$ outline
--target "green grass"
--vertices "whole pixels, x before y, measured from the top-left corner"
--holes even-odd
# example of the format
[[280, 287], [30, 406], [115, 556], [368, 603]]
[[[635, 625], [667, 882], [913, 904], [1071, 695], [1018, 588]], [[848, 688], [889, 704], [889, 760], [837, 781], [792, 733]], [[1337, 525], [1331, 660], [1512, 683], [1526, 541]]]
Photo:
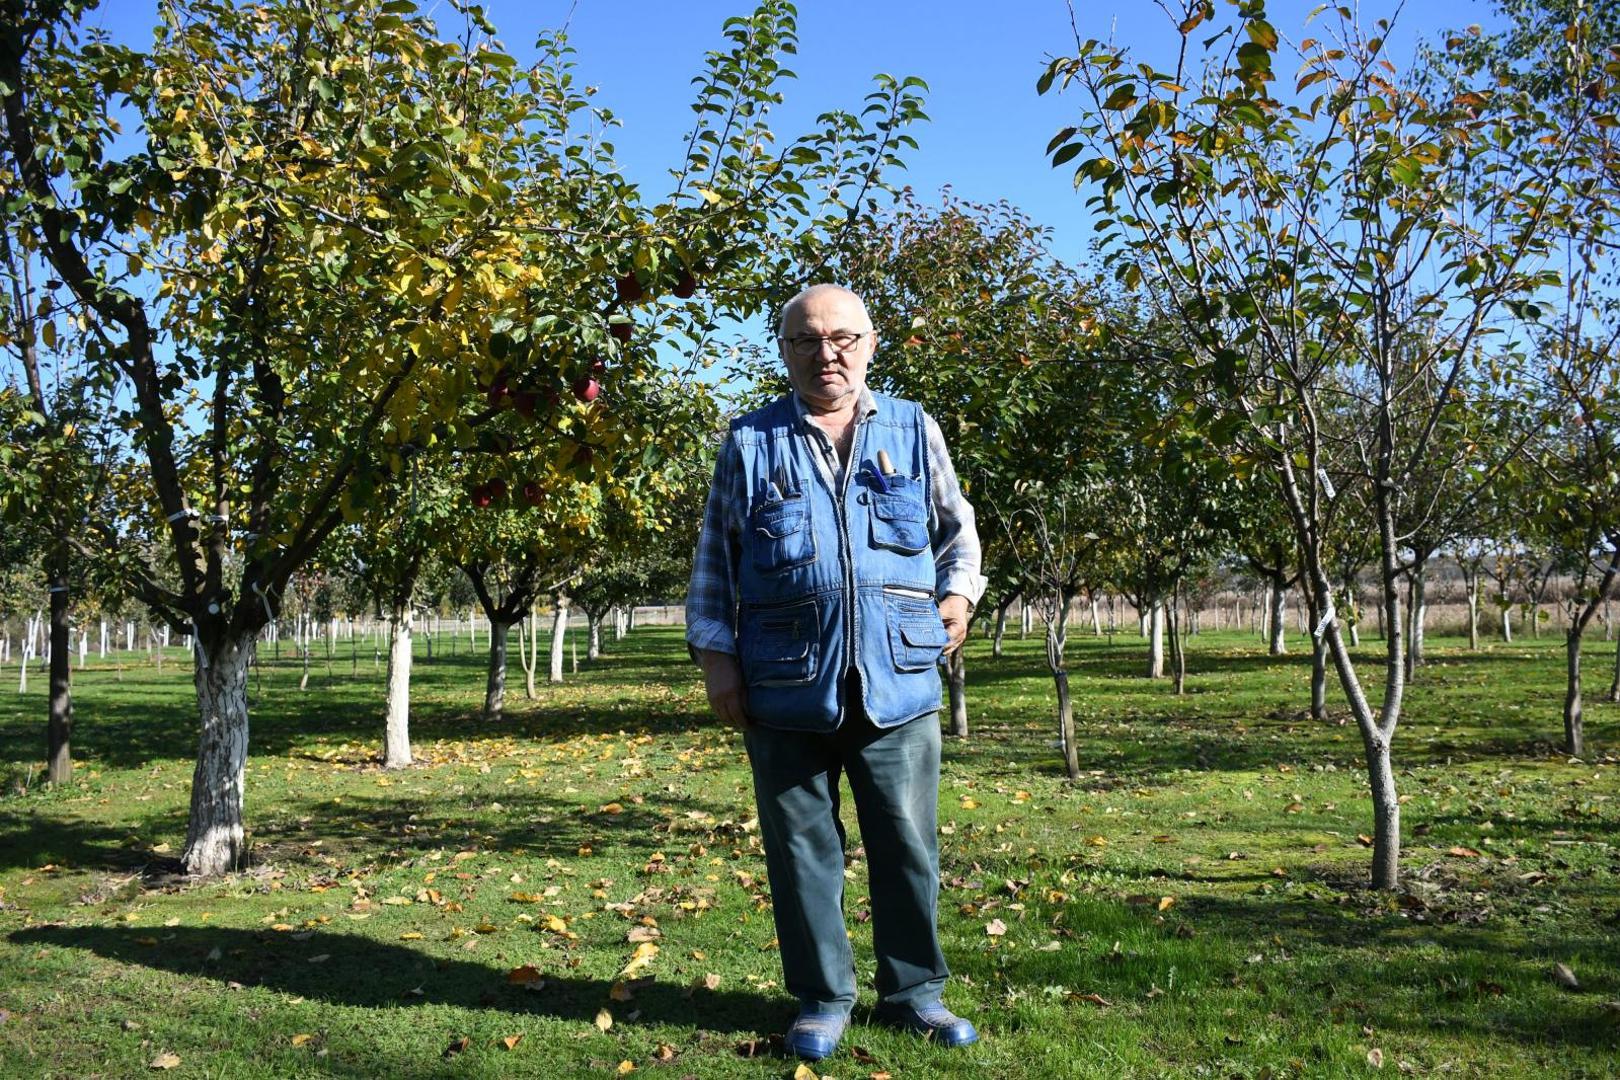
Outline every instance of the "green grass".
[[[481, 724], [482, 658], [466, 651], [417, 666], [414, 769], [386, 775], [378, 767], [382, 672], [342, 655], [301, 694], [291, 656], [255, 677], [248, 815], [255, 865], [225, 880], [193, 884], [164, 873], [183, 840], [194, 735], [188, 664], [76, 672], [78, 779], [62, 791], [27, 783], [43, 755], [43, 677], [22, 697], [0, 690], [0, 1074], [24, 1076], [143, 1076], [160, 1053], [179, 1056], [178, 1076], [611, 1076], [627, 1060], [639, 1076], [789, 1077], [795, 1064], [769, 1051], [794, 1009], [783, 993], [741, 739], [704, 718], [702, 691], [675, 630], [645, 628], [529, 703], [517, 678], [506, 722]], [[981, 1045], [947, 1052], [863, 1022], [869, 988], [842, 1050], [816, 1072], [846, 1077], [1356, 1076], [1396, 1070], [1451, 1076], [1614, 1076], [1620, 1056], [1620, 1024], [1606, 1004], [1620, 999], [1619, 707], [1602, 703], [1613, 646], [1592, 643], [1586, 762], [1560, 755], [1561, 654], [1553, 637], [1469, 654], [1458, 641], [1435, 641], [1395, 744], [1406, 836], [1404, 891], [1391, 897], [1365, 890], [1369, 820], [1355, 726], [1307, 720], [1305, 657], [1268, 658], [1249, 635], [1203, 635], [1192, 644], [1188, 695], [1140, 678], [1142, 643], [1076, 633], [1071, 647], [1084, 779], [1062, 780], [1039, 641], [1013, 641], [1000, 661], [978, 640], [969, 651], [972, 738], [946, 743], [941, 799], [944, 945], [955, 973], [946, 1000], [981, 1026]], [[864, 861], [854, 862], [846, 899], [864, 986], [872, 973]], [[630, 1000], [614, 1000], [614, 984], [655, 922], [659, 949]], [[543, 989], [510, 986], [507, 973], [526, 964], [541, 972]], [[1552, 964], [1567, 963], [1583, 986], [1573, 993], [1551, 979]]]

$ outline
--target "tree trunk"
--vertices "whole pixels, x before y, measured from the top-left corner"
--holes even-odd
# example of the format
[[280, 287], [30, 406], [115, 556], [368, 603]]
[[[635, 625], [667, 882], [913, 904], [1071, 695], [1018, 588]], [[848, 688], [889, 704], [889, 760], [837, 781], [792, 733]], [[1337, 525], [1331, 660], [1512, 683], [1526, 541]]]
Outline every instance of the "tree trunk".
[[482, 716], [485, 721], [497, 721], [503, 718], [509, 625], [491, 616], [489, 624], [489, 655], [486, 694]]
[[967, 705], [965, 691], [965, 657], [963, 648], [958, 648], [947, 657], [947, 680], [951, 721], [951, 735], [965, 738], [969, 734]]
[[1315, 603], [1310, 606], [1312, 657], [1310, 692], [1310, 716], [1313, 721], [1322, 722], [1326, 720], [1326, 689], [1328, 653], [1325, 634], [1321, 622], [1324, 613], [1317, 610]]
[[601, 655], [601, 629], [602, 617], [599, 613], [587, 613], [588, 623], [588, 649], [587, 658], [591, 661], [599, 660]]
[[1031, 632], [1033, 627], [1033, 611], [1028, 603], [1021, 603], [1020, 639], [1026, 639]]
[[1420, 561], [1409, 576], [1409, 629], [1407, 654], [1407, 675], [1409, 682], [1416, 668], [1424, 663], [1424, 636], [1427, 609], [1426, 598], [1426, 564]]
[[1092, 597], [1089, 602], [1092, 627], [1094, 636], [1103, 636], [1103, 630], [1100, 616], [1099, 603], [1095, 597]]
[[73, 768], [70, 743], [73, 714], [71, 689], [69, 612], [71, 600], [67, 583], [66, 569], [58, 563], [50, 576], [50, 631], [51, 641], [47, 735], [47, 781], [55, 786], [71, 782]]
[[1613, 678], [1607, 696], [1608, 701], [1612, 703], [1620, 703], [1620, 644], [1616, 645]]
[[1498, 603], [1501, 609], [1501, 622], [1500, 629], [1504, 643], [1512, 643], [1512, 609], [1505, 580], [1499, 585], [1498, 598]]
[[1581, 658], [1584, 624], [1578, 622], [1566, 633], [1566, 693], [1563, 712], [1565, 732], [1565, 751], [1569, 756], [1580, 757], [1584, 755], [1583, 703], [1580, 681], [1581, 675]]
[[564, 641], [567, 627], [568, 611], [567, 599], [559, 594], [555, 599], [555, 609], [550, 646], [550, 662], [549, 681], [553, 683], [563, 683]]
[[193, 778], [186, 840], [181, 859], [187, 874], [215, 877], [240, 867], [246, 851], [243, 824], [245, 766], [249, 739], [247, 680], [254, 654], [256, 634], [251, 632], [219, 643], [210, 653], [199, 640], [194, 675], [200, 722], [200, 736]]
[[1162, 620], [1168, 632], [1171, 672], [1175, 694], [1180, 697], [1185, 691], [1185, 654], [1182, 630], [1182, 618], [1179, 599], [1173, 594], [1167, 606], [1161, 604], [1158, 610], [1163, 612]]
[[1164, 603], [1161, 599], [1150, 603], [1146, 615], [1147, 634], [1149, 641], [1149, 653], [1146, 673], [1148, 678], [1155, 679], [1164, 677], [1164, 638], [1166, 613]]
[[1008, 610], [1011, 602], [1009, 601], [997, 607], [994, 623], [992, 654], [994, 658], [1002, 658]]
[[390, 652], [387, 674], [387, 701], [385, 727], [384, 767], [391, 769], [409, 766], [413, 760], [409, 732], [409, 712], [413, 640], [413, 611], [409, 603], [395, 609], [391, 614]]
[[1471, 574], [1465, 574], [1465, 588], [1468, 613], [1469, 647], [1472, 652], [1480, 650], [1479, 621], [1480, 591], [1480, 579], [1478, 570]]
[[1345, 606], [1350, 615], [1348, 626], [1351, 646], [1356, 647], [1360, 645], [1359, 631], [1359, 619], [1360, 611], [1358, 602], [1355, 578], [1355, 574], [1348, 574], [1344, 583], [1345, 597]]
[[1058, 700], [1058, 712], [1059, 732], [1067, 777], [1071, 780], [1078, 780], [1080, 776], [1077, 747], [1075, 743], [1072, 702], [1069, 687], [1068, 673], [1064, 670], [1060, 669], [1052, 672]]
[[1268, 653], [1272, 656], [1286, 655], [1286, 614], [1287, 586], [1280, 580], [1273, 580], [1268, 587], [1268, 606], [1267, 625], [1269, 629]]

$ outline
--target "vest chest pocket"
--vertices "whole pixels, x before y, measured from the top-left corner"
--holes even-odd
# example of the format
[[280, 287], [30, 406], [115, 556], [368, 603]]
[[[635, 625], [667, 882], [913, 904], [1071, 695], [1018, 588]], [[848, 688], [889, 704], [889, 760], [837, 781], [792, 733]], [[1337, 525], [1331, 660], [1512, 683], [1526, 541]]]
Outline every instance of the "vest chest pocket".
[[760, 573], [778, 573], [813, 562], [816, 557], [814, 535], [810, 525], [807, 501], [802, 494], [793, 493], [781, 499], [769, 499], [758, 502], [750, 510], [749, 521], [753, 566]]
[[814, 599], [789, 604], [764, 607], [748, 606], [743, 609], [739, 622], [737, 641], [746, 683], [751, 686], [792, 686], [812, 683], [816, 678], [820, 646], [820, 627], [817, 607]]
[[866, 492], [869, 509], [871, 539], [874, 546], [909, 555], [919, 554], [928, 548], [927, 511], [921, 482], [902, 475], [887, 477], [890, 490], [886, 492], [873, 489]]

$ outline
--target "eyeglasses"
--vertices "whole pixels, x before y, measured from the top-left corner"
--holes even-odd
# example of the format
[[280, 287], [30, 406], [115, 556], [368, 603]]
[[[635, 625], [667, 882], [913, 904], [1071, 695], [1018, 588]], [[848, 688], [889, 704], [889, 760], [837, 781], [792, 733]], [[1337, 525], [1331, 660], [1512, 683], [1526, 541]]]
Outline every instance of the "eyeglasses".
[[836, 352], [843, 353], [853, 349], [864, 337], [874, 334], [875, 331], [854, 332], [848, 331], [840, 331], [824, 337], [812, 335], [779, 338], [792, 355], [799, 358], [808, 358], [819, 354], [823, 343], [830, 343]]

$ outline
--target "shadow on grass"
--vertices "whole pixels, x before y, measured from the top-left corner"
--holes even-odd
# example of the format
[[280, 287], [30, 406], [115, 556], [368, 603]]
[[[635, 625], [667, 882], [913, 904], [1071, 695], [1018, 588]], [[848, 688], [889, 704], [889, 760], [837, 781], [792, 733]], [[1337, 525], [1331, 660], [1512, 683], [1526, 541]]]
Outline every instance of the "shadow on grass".
[[[435, 1005], [480, 1009], [590, 1023], [602, 1007], [611, 1005], [612, 981], [568, 974], [567, 970], [541, 970], [544, 986], [536, 991], [508, 983], [509, 966], [430, 955], [424, 951], [355, 935], [321, 930], [301, 941], [290, 934], [234, 928], [173, 928], [154, 931], [133, 928], [38, 926], [12, 932], [7, 939], [14, 945], [82, 950], [116, 962], [214, 982], [220, 991], [252, 986], [341, 1007], [392, 1009]], [[779, 1031], [791, 1018], [793, 1005], [752, 993], [689, 988], [656, 982], [635, 992], [634, 1005], [612, 1007], [640, 1009], [642, 1021], [731, 1033]]]

